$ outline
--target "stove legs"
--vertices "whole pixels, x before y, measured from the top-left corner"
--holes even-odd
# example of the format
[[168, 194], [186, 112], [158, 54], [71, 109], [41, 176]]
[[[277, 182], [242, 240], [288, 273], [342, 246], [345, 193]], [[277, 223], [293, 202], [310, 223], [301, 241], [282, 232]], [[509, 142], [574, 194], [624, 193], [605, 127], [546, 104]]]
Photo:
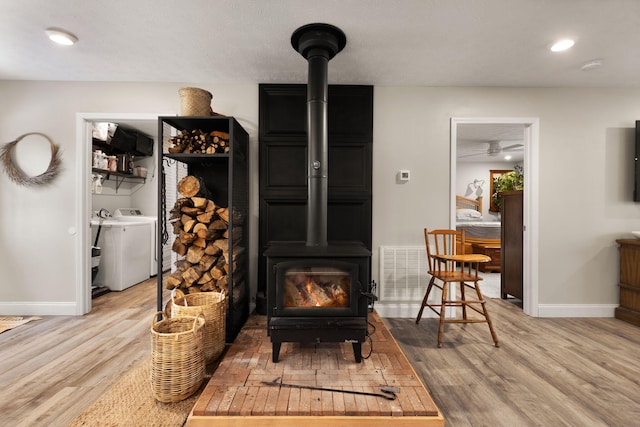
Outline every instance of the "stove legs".
[[366, 340], [368, 324], [367, 316], [360, 317], [272, 317], [268, 323], [268, 333], [271, 337], [272, 347], [272, 362], [277, 364], [282, 342], [305, 343], [352, 343], [355, 361], [360, 364], [362, 360], [362, 343]]
[[354, 354], [355, 359], [356, 363], [361, 363], [362, 359], [361, 346], [361, 342], [355, 342], [353, 343], [352, 343]]
[[281, 346], [281, 342], [273, 342], [272, 345], [272, 362], [274, 363], [278, 363], [279, 359], [279, 354]]
[[[360, 364], [362, 361], [362, 355], [361, 351], [362, 347], [362, 342], [353, 342], [352, 345], [354, 354], [355, 362]], [[278, 363], [279, 359], [279, 354], [281, 347], [282, 342], [272, 342], [272, 363]]]

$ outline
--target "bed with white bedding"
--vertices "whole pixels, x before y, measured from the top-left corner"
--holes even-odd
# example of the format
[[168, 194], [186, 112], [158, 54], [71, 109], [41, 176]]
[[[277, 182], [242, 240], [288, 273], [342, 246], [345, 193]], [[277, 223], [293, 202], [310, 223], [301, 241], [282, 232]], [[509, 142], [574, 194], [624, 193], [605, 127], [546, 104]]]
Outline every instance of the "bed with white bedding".
[[501, 242], [501, 223], [498, 221], [483, 221], [482, 213], [482, 196], [475, 200], [456, 195], [456, 230], [465, 230], [465, 246], [464, 253], [473, 253], [472, 244], [484, 244], [494, 246], [500, 246]]

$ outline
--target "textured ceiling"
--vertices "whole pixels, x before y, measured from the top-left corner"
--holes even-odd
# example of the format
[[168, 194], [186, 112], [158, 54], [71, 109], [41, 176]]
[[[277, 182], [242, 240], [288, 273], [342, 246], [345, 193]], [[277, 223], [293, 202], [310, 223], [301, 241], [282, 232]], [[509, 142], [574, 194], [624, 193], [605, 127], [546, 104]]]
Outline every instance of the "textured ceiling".
[[[458, 123], [456, 131], [456, 151], [457, 161], [466, 163], [473, 162], [499, 162], [504, 161], [504, 155], [508, 153], [511, 157], [508, 163], [513, 163], [522, 162], [524, 158], [524, 140], [525, 128], [523, 124], [485, 123], [480, 123], [476, 124], [468, 123]], [[487, 153], [491, 144], [498, 144], [499, 147], [506, 150], [506, 152], [494, 152], [492, 155]]]
[[[330, 63], [330, 83], [343, 84], [457, 86], [582, 87], [640, 87], [640, 0], [219, 0], [55, 0], [0, 0], [0, 80], [141, 81], [223, 84], [240, 83], [301, 83], [306, 81], [306, 62], [290, 47], [290, 35], [299, 26], [313, 22], [326, 22], [340, 27], [347, 35], [347, 47]], [[53, 46], [43, 33], [47, 27], [61, 27], [75, 34], [80, 40], [74, 47]], [[565, 53], [551, 53], [548, 46], [561, 36], [577, 39], [574, 48]], [[591, 71], [580, 71], [581, 64], [594, 59], [602, 59], [604, 66]]]
[[[297, 27], [313, 22], [324, 22], [339, 26], [347, 35], [347, 46], [329, 65], [329, 81], [333, 84], [539, 87], [640, 87], [640, 0], [243, 0], [18, 0], [0, 0], [0, 80], [124, 81], [135, 82], [171, 82], [207, 84], [304, 83], [307, 78], [307, 62], [290, 46], [290, 36]], [[487, 141], [499, 140], [506, 147], [518, 139], [512, 132], [522, 134], [522, 128], [484, 125], [462, 125], [458, 130], [458, 156], [465, 156], [459, 161], [486, 161], [479, 154], [489, 147]], [[73, 48], [54, 45], [46, 38], [44, 30], [49, 27], [64, 28], [77, 36], [79, 41]], [[575, 38], [576, 46], [567, 52], [553, 53], [548, 50], [553, 41], [565, 37]], [[602, 59], [603, 67], [589, 71], [580, 71], [582, 65], [595, 59]], [[514, 161], [520, 160], [521, 152], [514, 152]], [[142, 128], [145, 123], [129, 123]]]

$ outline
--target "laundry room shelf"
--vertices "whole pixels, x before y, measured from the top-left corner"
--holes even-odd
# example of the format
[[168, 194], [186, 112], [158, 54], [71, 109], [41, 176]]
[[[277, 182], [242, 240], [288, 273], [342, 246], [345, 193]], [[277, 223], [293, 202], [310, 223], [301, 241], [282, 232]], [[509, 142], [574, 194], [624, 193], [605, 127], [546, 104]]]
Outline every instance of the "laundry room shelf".
[[128, 182], [142, 184], [146, 183], [146, 177], [141, 177], [135, 176], [131, 174], [120, 172], [96, 168], [92, 168], [92, 173], [98, 173], [104, 176], [105, 180], [109, 180], [113, 179], [116, 183], [116, 193], [123, 182]]

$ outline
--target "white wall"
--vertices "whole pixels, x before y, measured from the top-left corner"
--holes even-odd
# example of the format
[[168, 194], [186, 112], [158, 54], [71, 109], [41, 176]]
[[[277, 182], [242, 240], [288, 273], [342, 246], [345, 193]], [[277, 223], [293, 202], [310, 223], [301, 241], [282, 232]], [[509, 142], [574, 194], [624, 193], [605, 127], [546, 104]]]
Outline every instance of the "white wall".
[[[422, 228], [448, 227], [450, 198], [449, 177], [450, 117], [540, 117], [539, 298], [542, 316], [570, 307], [612, 307], [617, 304], [618, 262], [616, 238], [631, 237], [630, 230], [640, 230], [640, 204], [632, 203], [633, 133], [634, 120], [640, 119], [640, 89], [435, 88], [378, 86], [374, 89], [373, 278], [378, 280], [378, 248], [382, 245], [422, 245]], [[69, 229], [89, 226], [75, 216], [75, 114], [79, 112], [121, 113], [179, 112], [178, 84], [88, 83], [0, 81], [0, 142], [7, 142], [28, 131], [44, 131], [62, 146], [64, 171], [50, 188], [32, 189], [17, 186], [0, 174], [0, 258], [1, 283], [0, 312], [22, 314], [72, 313], [76, 303], [75, 286], [75, 236]], [[220, 86], [189, 83], [213, 91], [213, 110], [236, 117], [250, 134], [252, 183], [251, 231], [253, 267], [257, 248], [258, 174], [257, 151], [258, 95], [257, 85]], [[395, 182], [399, 169], [411, 169], [411, 182], [402, 185]]]
[[[18, 186], [8, 180], [4, 173], [0, 175], [0, 271], [2, 271], [0, 299], [0, 312], [4, 314], [76, 314], [81, 302], [76, 294], [76, 247], [80, 228], [89, 229], [89, 218], [76, 218], [76, 127], [76, 113], [127, 113], [142, 114], [179, 112], [180, 106], [178, 91], [180, 87], [195, 84], [93, 83], [0, 81], [0, 142], [9, 142], [25, 132], [39, 131], [48, 134], [62, 149], [63, 171], [51, 186], [33, 189]], [[249, 133], [252, 155], [257, 157], [258, 85], [215, 86], [202, 83], [197, 85], [214, 93], [213, 104], [214, 111], [235, 117]], [[257, 175], [251, 189], [257, 192]], [[257, 159], [250, 166], [257, 171]], [[257, 224], [255, 215], [250, 219]]]
[[[630, 230], [640, 229], [640, 204], [632, 203], [633, 131], [635, 120], [640, 118], [640, 89], [588, 89], [376, 87], [374, 95], [374, 179], [373, 246], [375, 251], [380, 245], [423, 245], [422, 228], [449, 227], [449, 117], [538, 117], [540, 121], [539, 172], [539, 299], [542, 315], [559, 315], [576, 307], [597, 313], [602, 307], [612, 314], [618, 299], [618, 259], [616, 238], [631, 238]], [[396, 185], [395, 176], [398, 169], [410, 169], [412, 181], [404, 185]], [[374, 261], [374, 278], [377, 278], [377, 252]]]

